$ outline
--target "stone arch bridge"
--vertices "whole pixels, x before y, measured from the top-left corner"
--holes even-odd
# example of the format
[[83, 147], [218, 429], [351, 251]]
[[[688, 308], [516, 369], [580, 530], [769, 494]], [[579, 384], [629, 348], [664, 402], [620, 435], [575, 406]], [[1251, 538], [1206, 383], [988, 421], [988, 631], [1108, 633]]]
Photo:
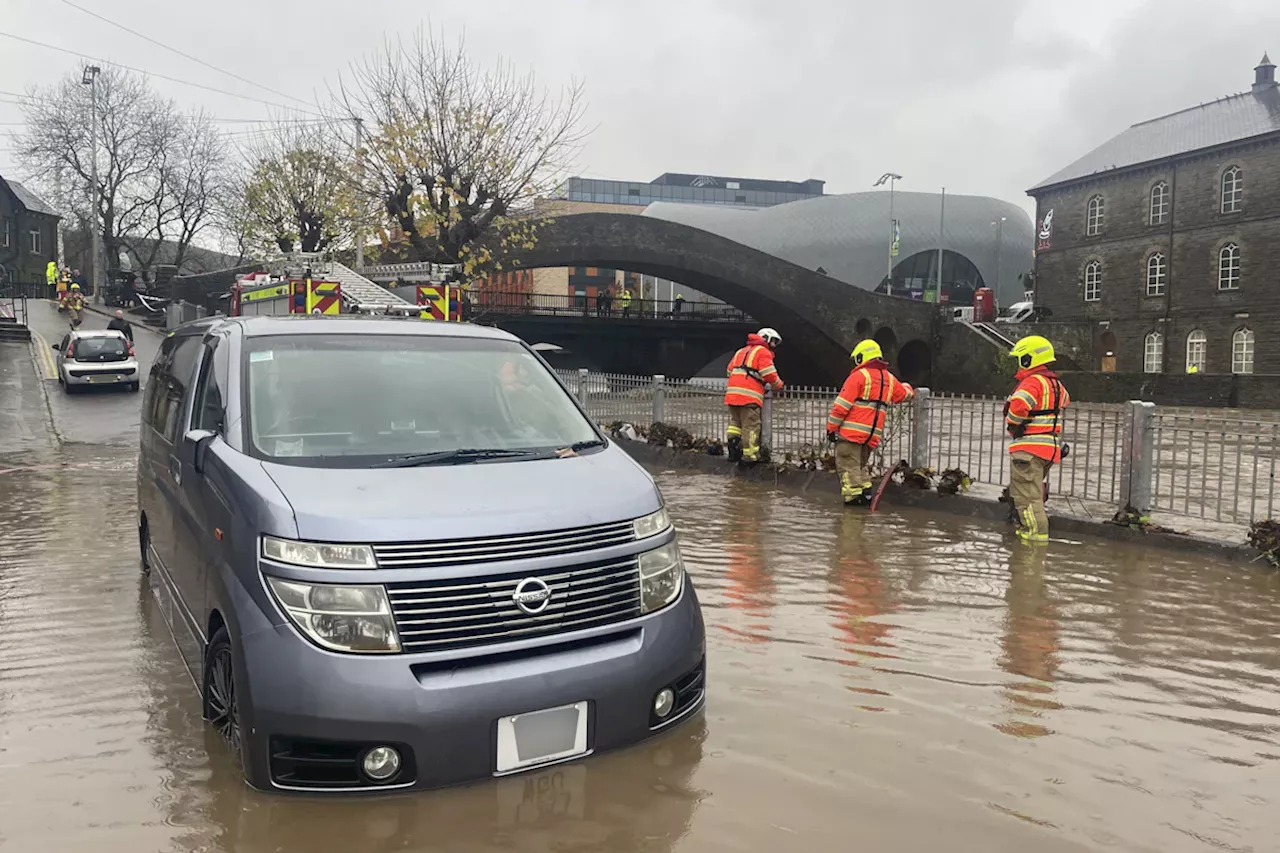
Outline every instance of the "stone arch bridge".
[[918, 383], [929, 382], [933, 355], [942, 317], [938, 305], [872, 293], [704, 230], [664, 220], [628, 214], [586, 213], [559, 216], [541, 225], [534, 247], [506, 253], [504, 268], [527, 268], [592, 266], [625, 270], [672, 280], [725, 301], [780, 331], [785, 340], [777, 358], [781, 372], [805, 383], [839, 384], [849, 371], [848, 354], [858, 340], [872, 335], [883, 344], [888, 358], [906, 380]]

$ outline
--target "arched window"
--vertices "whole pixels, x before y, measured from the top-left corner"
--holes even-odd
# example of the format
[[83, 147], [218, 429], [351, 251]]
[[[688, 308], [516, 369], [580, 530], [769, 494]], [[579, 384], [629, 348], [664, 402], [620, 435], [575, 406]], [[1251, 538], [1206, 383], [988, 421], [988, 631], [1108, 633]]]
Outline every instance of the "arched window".
[[1218, 287], [1219, 291], [1235, 290], [1239, 289], [1241, 276], [1241, 254], [1239, 246], [1233, 243], [1229, 243], [1221, 248], [1219, 254]]
[[1232, 345], [1232, 374], [1252, 374], [1254, 359], [1254, 333], [1246, 327], [1238, 330], [1233, 334]]
[[1149, 256], [1147, 262], [1146, 292], [1147, 296], [1159, 296], [1164, 294], [1167, 272], [1165, 254], [1157, 252]]
[[1100, 296], [1102, 277], [1102, 265], [1100, 261], [1092, 261], [1086, 265], [1084, 273], [1084, 300], [1087, 302], [1100, 300]]
[[1162, 373], [1163, 355], [1163, 335], [1156, 330], [1146, 335], [1144, 343], [1144, 373]]
[[1168, 219], [1170, 204], [1170, 195], [1168, 182], [1160, 181], [1151, 187], [1149, 213], [1149, 224], [1154, 225], [1164, 224]]
[[1096, 195], [1089, 199], [1087, 209], [1086, 236], [1096, 236], [1101, 233], [1104, 217], [1104, 201], [1102, 195]]
[[1194, 330], [1187, 335], [1186, 356], [1186, 364], [1187, 372], [1203, 372], [1206, 366], [1207, 342], [1206, 334], [1200, 330]]
[[1238, 212], [1242, 209], [1243, 197], [1243, 183], [1242, 168], [1233, 165], [1223, 172], [1221, 184], [1221, 212], [1225, 214]]

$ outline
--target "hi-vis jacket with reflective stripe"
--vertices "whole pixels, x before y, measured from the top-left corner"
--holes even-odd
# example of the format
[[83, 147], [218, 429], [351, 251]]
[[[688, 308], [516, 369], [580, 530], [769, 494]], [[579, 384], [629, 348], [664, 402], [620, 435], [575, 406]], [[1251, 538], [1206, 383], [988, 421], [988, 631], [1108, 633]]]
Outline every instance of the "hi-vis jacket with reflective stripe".
[[766, 385], [776, 392], [783, 388], [783, 383], [774, 365], [773, 353], [763, 339], [751, 333], [747, 338], [747, 345], [736, 352], [729, 362], [727, 370], [728, 386], [724, 401], [728, 406], [762, 405]]
[[857, 444], [864, 444], [873, 449], [880, 443], [889, 406], [907, 401], [914, 396], [914, 390], [910, 384], [902, 382], [890, 373], [884, 361], [878, 359], [867, 362], [853, 370], [846, 380], [829, 413], [827, 432], [837, 432], [842, 439]]
[[1020, 370], [1015, 376], [1019, 383], [1006, 402], [1006, 428], [1013, 439], [1009, 447], [1009, 453], [1026, 452], [1052, 463], [1061, 462], [1061, 439], [1063, 420], [1063, 411], [1070, 403], [1070, 396], [1056, 374], [1045, 367]]

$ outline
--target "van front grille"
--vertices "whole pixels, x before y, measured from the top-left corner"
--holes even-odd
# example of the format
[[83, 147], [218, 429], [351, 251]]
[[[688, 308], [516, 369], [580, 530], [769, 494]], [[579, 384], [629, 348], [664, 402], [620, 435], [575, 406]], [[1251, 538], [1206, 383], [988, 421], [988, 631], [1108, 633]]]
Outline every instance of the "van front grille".
[[[622, 622], [640, 616], [640, 591], [638, 559], [633, 556], [620, 560], [600, 562], [539, 573], [521, 573], [487, 576], [463, 581], [455, 579], [387, 584], [387, 589], [404, 652], [454, 650], [558, 634]], [[523, 593], [547, 591], [544, 610], [531, 614], [516, 603], [518, 587]], [[525, 599], [527, 609], [536, 609], [545, 602]]]
[[630, 521], [557, 531], [497, 537], [443, 540], [413, 543], [378, 544], [373, 546], [379, 567], [387, 569], [403, 569], [426, 568], [520, 559], [576, 553], [630, 543], [635, 539], [633, 525]]

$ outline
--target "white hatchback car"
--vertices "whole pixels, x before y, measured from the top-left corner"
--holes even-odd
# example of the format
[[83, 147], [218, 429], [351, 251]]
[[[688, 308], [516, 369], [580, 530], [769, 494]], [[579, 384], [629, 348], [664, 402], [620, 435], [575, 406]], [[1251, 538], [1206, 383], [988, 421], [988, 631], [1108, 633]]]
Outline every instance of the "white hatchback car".
[[122, 332], [111, 330], [82, 330], [71, 331], [60, 343], [51, 346], [58, 351], [57, 364], [58, 380], [68, 394], [90, 385], [104, 385], [123, 386], [136, 393], [140, 388], [140, 377], [133, 345]]

